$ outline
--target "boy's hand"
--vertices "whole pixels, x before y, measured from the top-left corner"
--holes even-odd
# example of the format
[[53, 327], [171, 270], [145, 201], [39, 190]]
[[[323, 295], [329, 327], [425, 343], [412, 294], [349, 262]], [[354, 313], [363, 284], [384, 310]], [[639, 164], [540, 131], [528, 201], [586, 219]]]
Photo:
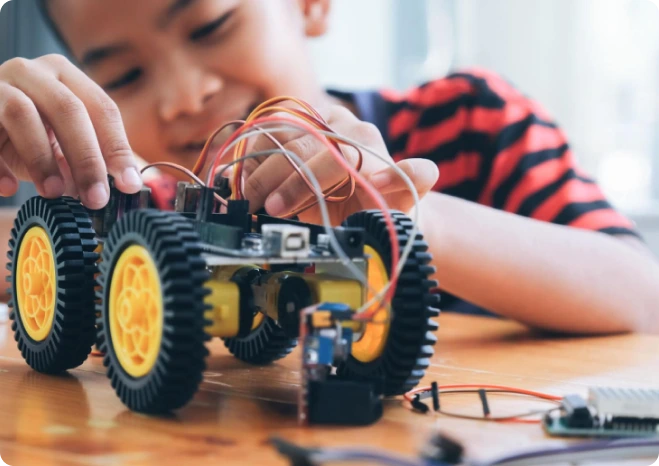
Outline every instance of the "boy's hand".
[[[275, 216], [286, 214], [315, 198], [302, 179], [281, 156], [276, 155], [263, 159], [253, 159], [246, 161], [244, 166], [245, 194], [254, 212], [264, 206], [269, 214]], [[274, 137], [287, 149], [301, 157], [316, 176], [323, 190], [327, 190], [343, 180], [348, 174], [329, 152], [326, 146], [309, 134], [300, 131], [293, 133], [275, 133]], [[362, 150], [363, 160], [361, 175], [381, 193], [391, 209], [407, 212], [413, 207], [413, 197], [404, 181], [397, 175], [391, 167], [368, 152]], [[341, 106], [334, 106], [322, 115], [328, 124], [337, 134], [353, 139], [380, 154], [388, 157], [388, 152], [381, 134], [374, 125], [360, 121], [352, 112]], [[437, 182], [439, 175], [438, 169], [432, 161], [421, 159], [407, 159], [396, 164], [412, 181], [420, 197], [425, 196]], [[328, 203], [332, 224], [338, 224], [351, 214], [358, 211], [378, 207], [358, 184], [355, 195], [346, 203]], [[249, 147], [249, 153], [267, 150], [276, 149], [275, 145], [265, 137], [258, 137]], [[321, 219], [319, 208], [315, 207], [300, 214], [301, 221], [319, 223]], [[359, 156], [353, 148], [342, 145], [343, 152], [351, 165], [355, 167]], [[334, 195], [341, 195], [347, 191], [347, 187]]]
[[83, 203], [90, 209], [101, 209], [109, 199], [108, 172], [115, 178], [117, 187], [124, 192], [136, 192], [142, 187], [142, 181], [124, 129], [120, 113], [116, 105], [104, 91], [64, 57], [57, 55], [49, 55], [34, 60], [14, 59], [0, 65], [0, 196], [13, 196], [18, 188], [18, 179], [33, 181], [40, 195], [48, 198], [79, 194]]

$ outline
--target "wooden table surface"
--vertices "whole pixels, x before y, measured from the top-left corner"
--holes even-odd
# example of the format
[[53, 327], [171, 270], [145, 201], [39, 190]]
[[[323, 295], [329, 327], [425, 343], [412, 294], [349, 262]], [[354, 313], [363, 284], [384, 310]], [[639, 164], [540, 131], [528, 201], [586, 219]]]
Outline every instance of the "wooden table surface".
[[[91, 358], [81, 367], [62, 377], [44, 376], [29, 369], [17, 351], [8, 323], [0, 324], [0, 456], [11, 466], [38, 465], [230, 465], [288, 465], [266, 442], [272, 434], [306, 446], [365, 446], [404, 455], [415, 455], [433, 430], [438, 428], [463, 442], [474, 457], [484, 459], [537, 445], [562, 445], [565, 441], [546, 437], [539, 425], [489, 423], [415, 414], [396, 400], [387, 401], [383, 420], [367, 428], [298, 427], [295, 418], [295, 399], [298, 382], [298, 351], [276, 365], [263, 368], [249, 367], [228, 355], [220, 341], [213, 341], [205, 380], [193, 402], [170, 418], [152, 418], [130, 412], [120, 403], [109, 383], [100, 358]], [[594, 338], [539, 338], [515, 323], [481, 318], [444, 314], [440, 318], [439, 342], [426, 381], [436, 380], [441, 384], [502, 384], [559, 394], [584, 393], [590, 385], [659, 387], [659, 337], [638, 335]], [[493, 396], [490, 401], [493, 414], [510, 414], [547, 406], [519, 398]], [[475, 395], [444, 396], [443, 408], [476, 415], [480, 414], [480, 403]], [[624, 463], [649, 465], [655, 459]]]

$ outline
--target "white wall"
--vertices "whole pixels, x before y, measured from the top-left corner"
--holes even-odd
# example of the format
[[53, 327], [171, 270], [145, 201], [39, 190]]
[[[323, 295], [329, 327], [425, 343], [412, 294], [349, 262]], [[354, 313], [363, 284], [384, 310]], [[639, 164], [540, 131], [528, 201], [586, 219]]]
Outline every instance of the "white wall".
[[354, 89], [359, 88], [388, 87], [393, 85], [394, 79], [392, 63], [394, 55], [393, 46], [393, 0], [333, 0], [332, 5], [330, 30], [327, 35], [321, 38], [312, 40], [310, 44], [316, 69], [324, 85]]
[[597, 180], [614, 204], [630, 215], [655, 251], [659, 254], [659, 166], [659, 0], [456, 0], [456, 66], [484, 66], [503, 74], [523, 91], [542, 103], [567, 133], [579, 162]]
[[458, 0], [333, 0], [329, 33], [323, 38], [312, 40], [310, 44], [316, 69], [324, 85], [347, 88], [386, 88], [404, 89], [430, 79], [441, 77], [448, 72], [453, 54], [453, 4]]
[[659, 0], [333, 0], [332, 22], [328, 36], [310, 43], [316, 67], [324, 85], [349, 88], [403, 87], [444, 74], [450, 70], [467, 66], [482, 66], [501, 73], [524, 92], [543, 104], [567, 133], [575, 153], [582, 166], [595, 177], [613, 202], [633, 218], [659, 254], [659, 82]]
[[657, 130], [659, 111], [659, 8], [648, 0], [458, 0], [456, 19], [457, 35], [456, 66], [481, 65], [501, 73], [528, 94], [542, 103], [566, 130], [578, 159], [588, 172], [597, 178], [605, 190], [618, 204], [633, 207], [647, 202], [652, 196], [652, 165], [657, 157]]

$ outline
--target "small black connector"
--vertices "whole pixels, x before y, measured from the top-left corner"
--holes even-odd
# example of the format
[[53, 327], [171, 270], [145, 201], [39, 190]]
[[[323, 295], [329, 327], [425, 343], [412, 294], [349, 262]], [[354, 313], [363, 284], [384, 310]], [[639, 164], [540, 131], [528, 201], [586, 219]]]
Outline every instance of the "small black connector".
[[231, 196], [232, 192], [231, 190], [229, 178], [222, 176], [219, 173], [215, 176], [213, 186], [215, 190], [222, 198], [227, 199]]
[[561, 406], [565, 413], [565, 417], [567, 426], [573, 428], [592, 428], [594, 425], [594, 420], [587, 402], [584, 398], [579, 395], [567, 395], [562, 399]]
[[315, 464], [312, 460], [312, 455], [319, 453], [318, 449], [307, 448], [301, 447], [277, 437], [272, 437], [269, 441], [278, 451], [281, 455], [287, 457], [290, 461], [291, 466], [315, 466]]
[[440, 409], [439, 390], [437, 382], [432, 382], [431, 385], [431, 391], [433, 403], [433, 408], [435, 412], [438, 412]]
[[211, 222], [215, 209], [215, 193], [213, 189], [206, 187], [202, 187], [199, 196], [199, 201], [197, 206], [196, 219], [199, 222]]
[[144, 187], [136, 193], [130, 194], [126, 194], [120, 191], [116, 188], [113, 176], [108, 176], [108, 181], [110, 189], [110, 194], [108, 202], [105, 207], [98, 210], [86, 209], [92, 221], [92, 226], [97, 236], [104, 239], [108, 234], [116, 222], [125, 214], [133, 210], [149, 208], [151, 201], [151, 189]]
[[442, 434], [437, 433], [433, 435], [427, 445], [423, 450], [422, 457], [432, 462], [436, 462], [455, 465], [462, 464], [463, 460], [464, 450], [463, 446], [458, 442]]
[[487, 397], [487, 391], [483, 389], [479, 389], [478, 392], [480, 399], [482, 404], [483, 414], [484, 417], [488, 417], [491, 413]]
[[333, 229], [337, 240], [337, 241], [349, 259], [363, 256], [365, 240], [364, 230], [362, 228], [350, 227], [338, 227]]
[[429, 408], [426, 404], [421, 401], [421, 398], [419, 394], [415, 395], [411, 402], [411, 405], [414, 410], [422, 414], [425, 414], [429, 412]]
[[380, 419], [383, 413], [383, 406], [381, 397], [376, 395], [373, 385], [369, 383], [337, 379], [334, 375], [322, 381], [310, 381], [308, 387], [308, 412], [310, 424], [366, 425], [370, 425]]

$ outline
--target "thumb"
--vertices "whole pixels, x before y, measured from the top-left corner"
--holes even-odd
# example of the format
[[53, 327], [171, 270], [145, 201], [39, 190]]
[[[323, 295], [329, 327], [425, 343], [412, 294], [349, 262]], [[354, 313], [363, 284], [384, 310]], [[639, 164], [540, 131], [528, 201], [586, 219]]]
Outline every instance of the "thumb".
[[[424, 159], [407, 159], [397, 163], [397, 167], [409, 178], [421, 198], [430, 191], [436, 184], [440, 176], [438, 168], [434, 162]], [[383, 194], [391, 193], [409, 189], [407, 183], [393, 167], [388, 167], [373, 174], [369, 178], [370, 183]]]

